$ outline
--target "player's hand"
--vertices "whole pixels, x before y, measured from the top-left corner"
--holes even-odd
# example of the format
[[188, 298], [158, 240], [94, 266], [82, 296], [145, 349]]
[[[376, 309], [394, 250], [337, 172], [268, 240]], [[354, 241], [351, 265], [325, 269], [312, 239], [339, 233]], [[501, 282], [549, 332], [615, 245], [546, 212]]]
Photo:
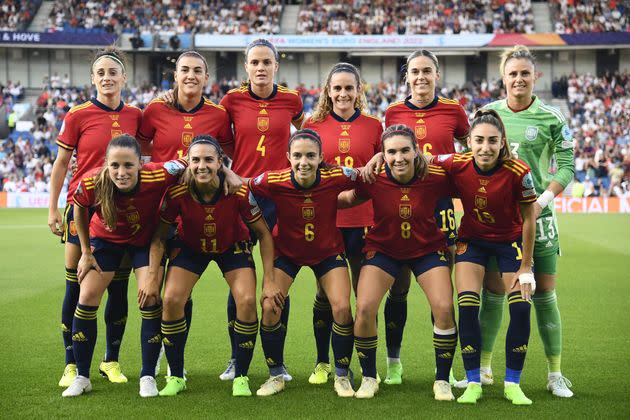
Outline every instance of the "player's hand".
[[363, 180], [368, 183], [372, 183], [376, 181], [376, 176], [380, 171], [384, 161], [382, 152], [379, 152], [371, 158], [369, 162], [362, 168], [360, 173]]
[[159, 282], [150, 280], [147, 280], [143, 286], [139, 288], [138, 293], [138, 303], [140, 308], [144, 307], [148, 304], [154, 303], [155, 304], [159, 303], [161, 299], [160, 296], [160, 291]]
[[520, 269], [514, 276], [514, 281], [512, 286], [512, 290], [517, 284], [517, 281], [520, 285], [521, 295], [522, 299], [531, 302], [532, 295], [535, 293], [536, 285], [535, 278], [531, 270], [526, 270]]
[[534, 202], [533, 205], [534, 219], [538, 219], [538, 218], [541, 214], [543, 209], [538, 202]]
[[95, 258], [91, 253], [87, 254], [83, 253], [79, 261], [77, 268], [78, 283], [80, 284], [87, 274], [92, 270], [96, 270], [100, 274], [102, 274], [102, 271]]
[[56, 209], [54, 210], [50, 209], [48, 217], [48, 225], [50, 229], [53, 234], [58, 236], [62, 236], [64, 232], [64, 228], [62, 218], [59, 211]]
[[158, 99], [164, 100], [169, 106], [174, 106], [175, 102], [175, 98], [174, 91], [173, 89], [170, 89], [158, 96]]
[[274, 313], [278, 313], [282, 311], [284, 304], [285, 297], [282, 293], [280, 289], [275, 283], [274, 281], [264, 281], [263, 289], [261, 297], [261, 305], [266, 298], [271, 300]]
[[224, 193], [227, 197], [228, 194], [235, 194], [240, 189], [243, 184], [241, 178], [237, 175], [230, 169], [224, 166], [223, 167], [223, 172], [225, 175], [224, 189]]

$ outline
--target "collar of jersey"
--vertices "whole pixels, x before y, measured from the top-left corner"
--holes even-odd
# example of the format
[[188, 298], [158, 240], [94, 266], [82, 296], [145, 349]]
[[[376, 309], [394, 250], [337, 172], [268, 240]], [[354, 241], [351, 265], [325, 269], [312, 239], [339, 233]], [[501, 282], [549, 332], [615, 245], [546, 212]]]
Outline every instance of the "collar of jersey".
[[107, 106], [99, 101], [95, 98], [91, 98], [90, 101], [96, 106], [107, 112], [120, 112], [124, 107], [124, 103], [122, 100], [117, 108], [113, 109]]
[[405, 105], [409, 108], [413, 110], [425, 110], [433, 108], [438, 102], [438, 96], [436, 95], [431, 103], [423, 107], [418, 107], [414, 105], [411, 101], [411, 95], [410, 95], [405, 98]]
[[121, 191], [116, 187], [115, 186], [116, 192], [116, 194], [123, 197], [128, 197], [133, 196], [139, 192], [141, 184], [141, 175], [139, 172], [137, 182], [133, 189], [127, 192], [123, 192]]
[[321, 173], [319, 169], [319, 167], [316, 173], [316, 178], [314, 182], [310, 187], [306, 188], [301, 186], [295, 179], [293, 170], [291, 170], [291, 181], [294, 187], [298, 190], [304, 191], [305, 190], [309, 190], [314, 188], [318, 186], [321, 180]]
[[352, 122], [358, 118], [361, 114], [361, 110], [357, 108], [352, 116], [349, 118], [347, 120], [337, 114], [333, 111], [330, 112], [331, 117], [337, 121], [340, 122]]
[[224, 181], [225, 175], [221, 172], [218, 173], [219, 179], [219, 185], [215, 193], [210, 201], [203, 201], [202, 196], [193, 182], [192, 186], [195, 197], [194, 197], [197, 201], [203, 205], [214, 205], [221, 197], [223, 191], [224, 185]]
[[417, 179], [417, 174], [413, 174], [415, 175], [406, 183], [401, 183], [400, 181], [396, 180], [393, 176], [389, 167], [386, 163], [385, 165], [385, 171], [388, 178], [393, 182], [398, 185], [409, 185], [414, 183]]
[[480, 168], [479, 168], [474, 159], [472, 161], [474, 168], [477, 173], [478, 174], [484, 176], [490, 176], [494, 174], [498, 169], [502, 167], [502, 163], [501, 161], [497, 161], [497, 163], [494, 167], [487, 171], [484, 171]]
[[527, 111], [531, 112], [535, 111], [538, 105], [538, 98], [534, 95], [532, 95], [532, 100], [529, 105], [525, 108], [521, 110], [515, 111], [509, 106], [507, 98], [505, 100], [505, 106], [511, 113], [516, 114]]
[[187, 111], [178, 104], [177, 103], [177, 108], [179, 112], [183, 113], [192, 114], [196, 113], [204, 104], [205, 100], [205, 99], [202, 95], [200, 102], [193, 108], [189, 111]]
[[273, 99], [276, 95], [278, 90], [278, 86], [274, 82], [273, 89], [271, 95], [265, 98], [260, 97], [255, 94], [252, 90], [251, 87], [251, 83], [248, 84], [248, 89], [250, 96], [256, 100], [269, 100]]

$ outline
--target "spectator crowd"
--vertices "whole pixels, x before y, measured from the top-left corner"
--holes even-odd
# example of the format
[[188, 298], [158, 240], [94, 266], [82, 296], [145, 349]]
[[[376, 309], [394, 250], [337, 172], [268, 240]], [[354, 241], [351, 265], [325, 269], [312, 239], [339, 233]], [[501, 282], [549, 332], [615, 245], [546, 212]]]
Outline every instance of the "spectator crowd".
[[627, 32], [630, 28], [630, 2], [626, 0], [554, 0], [550, 2], [552, 14], [552, 18], [555, 23], [555, 32], [561, 33], [610, 32]]

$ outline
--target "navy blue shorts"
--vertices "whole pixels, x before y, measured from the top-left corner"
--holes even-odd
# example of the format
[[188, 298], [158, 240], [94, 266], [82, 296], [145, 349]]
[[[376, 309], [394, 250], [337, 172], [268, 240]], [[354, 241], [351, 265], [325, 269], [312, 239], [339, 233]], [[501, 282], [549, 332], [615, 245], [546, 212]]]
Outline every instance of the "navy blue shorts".
[[396, 259], [380, 252], [368, 253], [365, 257], [362, 265], [369, 265], [376, 266], [390, 275], [394, 278], [397, 278], [403, 266], [407, 265], [411, 270], [416, 278], [430, 269], [437, 267], [449, 267], [448, 259], [444, 251], [439, 251], [419, 257], [410, 259]]
[[215, 261], [221, 271], [224, 275], [233, 270], [241, 268], [250, 268], [255, 269], [254, 261], [251, 252], [251, 243], [248, 241], [241, 241], [236, 243], [223, 253], [198, 253], [185, 246], [173, 249], [169, 257], [169, 266], [177, 266], [201, 276], [211, 261]]
[[[347, 269], [347, 262], [346, 257], [342, 254], [335, 254], [324, 259], [319, 263], [309, 266], [313, 271], [317, 279], [319, 279], [330, 271], [335, 268], [342, 267]], [[289, 258], [285, 256], [279, 256], [274, 261], [274, 268], [278, 268], [294, 279], [300, 270], [302, 266], [295, 263]]]
[[369, 230], [369, 227], [354, 227], [350, 228], [346, 227], [347, 228], [339, 228], [342, 234], [345, 248], [345, 255], [349, 257], [358, 257], [363, 255], [362, 250], [365, 244], [365, 239], [366, 235]]
[[[149, 255], [150, 245], [143, 247], [139, 247], [123, 244], [117, 244], [98, 238], [91, 238], [90, 241], [93, 254], [98, 264], [103, 272], [112, 272], [118, 269], [126, 253], [129, 255], [132, 268], [135, 269], [149, 265]], [[159, 265], [165, 265], [164, 257]]]
[[513, 242], [494, 242], [479, 240], [461, 240], [457, 242], [455, 263], [464, 262], [468, 262], [480, 265], [486, 267], [491, 256], [495, 257], [498, 264], [499, 271], [503, 273], [510, 273], [517, 272], [520, 267], [522, 258], [522, 239], [520, 238]]
[[[255, 199], [258, 205], [262, 212], [263, 218], [271, 232], [277, 223], [276, 208], [274, 201], [272, 199], [260, 196], [255, 196]], [[254, 231], [249, 227], [250, 235], [253, 244], [257, 244], [258, 239]]]
[[434, 216], [438, 226], [444, 234], [447, 241], [447, 245], [451, 246], [455, 244], [457, 240], [457, 226], [454, 211], [453, 201], [450, 197], [446, 197], [439, 200], [435, 210]]
[[[64, 233], [61, 239], [61, 243], [65, 243], [68, 242], [78, 246], [80, 246], [80, 242], [79, 238], [77, 234], [76, 225], [74, 219], [74, 208], [73, 204], [67, 204], [64, 211], [63, 216], [63, 221]], [[91, 207], [88, 211], [88, 224], [95, 211]]]

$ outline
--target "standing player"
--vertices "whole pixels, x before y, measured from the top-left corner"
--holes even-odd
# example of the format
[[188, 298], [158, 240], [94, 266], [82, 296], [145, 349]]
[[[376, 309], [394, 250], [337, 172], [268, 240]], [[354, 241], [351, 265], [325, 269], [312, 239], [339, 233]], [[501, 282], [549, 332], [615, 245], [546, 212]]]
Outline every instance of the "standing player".
[[[318, 132], [322, 141], [322, 151], [326, 162], [351, 168], [364, 166], [380, 148], [380, 137], [383, 129], [379, 119], [364, 113], [367, 103], [363, 90], [361, 77], [357, 68], [350, 63], [337, 63], [330, 71], [322, 87], [318, 103], [312, 116], [304, 123], [304, 127]], [[373, 213], [371, 201], [350, 209], [340, 209], [337, 213], [337, 226], [343, 234], [345, 253], [351, 269], [353, 286], [356, 291], [359, 274], [365, 235], [367, 231], [373, 224]], [[332, 328], [332, 309], [319, 284], [313, 307], [313, 327], [317, 351], [317, 360], [315, 368], [308, 381], [313, 384], [326, 383], [331, 372], [329, 361], [329, 350]]]
[[455, 185], [463, 204], [464, 213], [458, 235], [455, 269], [459, 311], [459, 336], [468, 384], [465, 393], [457, 400], [461, 403], [476, 403], [482, 396], [480, 370], [481, 330], [479, 322], [480, 295], [486, 265], [490, 257], [495, 257], [499, 265], [504, 286], [509, 293], [510, 322], [506, 339], [506, 367], [504, 396], [515, 405], [531, 405], [532, 401], [525, 396], [519, 385], [527, 351], [530, 329], [530, 317], [531, 297], [535, 290], [535, 281], [532, 272], [532, 261], [535, 230], [534, 203], [537, 199], [532, 177], [527, 165], [517, 159], [512, 159], [505, 135], [505, 129], [498, 114], [492, 110], [480, 110], [475, 115], [468, 144], [473, 153], [441, 155], [434, 162], [446, 171]]
[[[245, 51], [245, 70], [249, 80], [239, 88], [230, 90], [220, 103], [228, 112], [233, 128], [233, 142], [222, 142], [223, 147], [233, 160], [232, 170], [239, 175], [246, 178], [254, 177], [265, 171], [282, 169], [286, 167], [287, 140], [290, 136], [291, 124], [298, 129], [302, 126], [303, 114], [303, 104], [298, 92], [278, 85], [273, 81], [278, 70], [279, 55], [274, 45], [265, 39], [256, 39], [249, 44]], [[236, 345], [234, 339], [234, 324], [236, 317], [236, 307], [233, 297], [229, 294], [227, 307], [228, 325], [231, 347], [231, 357], [226, 369], [219, 377], [223, 380], [232, 380], [234, 376], [234, 366], [236, 354]], [[258, 200], [266, 222], [271, 229], [275, 224], [275, 213], [273, 202], [262, 197]], [[287, 295], [282, 313], [282, 328], [287, 329], [290, 301]], [[285, 371], [284, 376], [287, 381], [293, 378]]]
[[[534, 253], [534, 269], [538, 290], [533, 299], [539, 333], [544, 346], [548, 367], [548, 378], [547, 389], [555, 396], [569, 398], [574, 394], [570, 389], [571, 384], [561, 373], [562, 330], [560, 314], [555, 293], [557, 256], [560, 252], [557, 221], [553, 209], [553, 198], [562, 192], [573, 178], [574, 171], [573, 138], [565, 118], [560, 111], [543, 103], [533, 92], [536, 77], [535, 58], [525, 46], [516, 46], [502, 53], [500, 70], [508, 98], [488, 104], [487, 108], [496, 110], [505, 123], [508, 142], [513, 154], [530, 166], [538, 198], [534, 206], [537, 232]], [[483, 335], [481, 360], [482, 378], [487, 383], [492, 383], [491, 359], [494, 345], [501, 323], [504, 301], [504, 291], [498, 275], [486, 275], [485, 285], [480, 314]], [[549, 171], [552, 160], [556, 161], [557, 171], [553, 176]]]
[[[349, 168], [339, 167], [325, 167], [321, 149], [321, 140], [316, 132], [307, 129], [298, 131], [291, 136], [287, 154], [291, 167], [285, 170], [265, 172], [249, 182], [253, 194], [272, 199], [276, 205], [278, 222], [273, 231], [275, 248], [274, 275], [275, 281], [284, 297], [302, 266], [310, 266], [329, 300], [333, 311], [332, 345], [336, 372], [334, 387], [339, 397], [353, 397], [354, 393], [349, 376], [349, 366], [352, 355], [353, 339], [353, 325], [350, 304], [350, 281], [348, 275], [346, 259], [343, 255], [343, 240], [340, 232], [335, 225], [337, 210], [337, 196], [341, 191], [355, 187], [356, 172]], [[268, 396], [283, 391], [285, 382], [283, 375], [283, 355], [286, 333], [281, 324], [280, 315], [274, 309], [275, 303], [265, 298], [262, 302], [262, 322], [260, 331], [264, 354], [270, 371], [270, 377], [257, 391], [258, 396]]]
[[[126, 60], [124, 54], [115, 48], [104, 48], [95, 54], [91, 67], [91, 80], [97, 91], [96, 98], [72, 108], [66, 116], [57, 141], [58, 153], [51, 174], [50, 197], [48, 224], [54, 234], [62, 237], [62, 241], [65, 245], [66, 289], [62, 309], [62, 329], [66, 358], [66, 367], [58, 386], [68, 387], [76, 376], [76, 364], [72, 347], [72, 320], [79, 297], [79, 285], [77, 279], [77, 267], [81, 254], [80, 245], [73, 216], [73, 196], [79, 182], [88, 172], [102, 166], [105, 149], [112, 138], [124, 133], [135, 135], [140, 125], [142, 115], [140, 109], [124, 104], [121, 100], [121, 92], [126, 80]], [[105, 357], [98, 370], [113, 383], [127, 383], [127, 378], [123, 375], [118, 361], [119, 351], [125, 328], [128, 310], [127, 291], [130, 269], [117, 267], [117, 271], [108, 287], [108, 299], [105, 310], [106, 336], [107, 347]], [[77, 163], [76, 171], [72, 176], [68, 190], [67, 203], [62, 220], [57, 207], [59, 197], [72, 153], [76, 151]]]
[[[224, 108], [203, 97], [203, 90], [209, 78], [207, 62], [203, 56], [195, 51], [187, 51], [180, 54], [176, 62], [174, 77], [176, 87], [173, 93], [173, 104], [167, 103], [165, 99], [159, 98], [152, 100], [144, 111], [142, 123], [138, 135], [143, 147], [144, 152], [151, 151], [151, 162], [162, 162], [183, 157], [186, 153], [194, 137], [203, 134], [210, 135], [223, 141], [227, 141], [231, 136], [229, 124], [229, 118]], [[185, 310], [187, 323], [189, 332], [192, 317], [193, 303], [192, 298], [187, 301]]]
[[[72, 336], [78, 375], [61, 396], [68, 397], [78, 396], [91, 390], [90, 367], [97, 336], [97, 326], [96, 317], [102, 294], [112, 280], [115, 271], [125, 254], [129, 254], [140, 291], [148, 280], [149, 248], [152, 234], [158, 222], [156, 203], [160, 202], [167, 188], [175, 183], [185, 168], [186, 162], [182, 160], [141, 165], [141, 155], [139, 143], [130, 135], [121, 135], [113, 139], [107, 147], [104, 167], [91, 176], [84, 177], [77, 187], [74, 197], [75, 220], [82, 253], [77, 270], [78, 280], [81, 286], [79, 299], [73, 319]], [[161, 345], [160, 325], [161, 307], [158, 299], [146, 299], [140, 310], [142, 317], [141, 335], [142, 365], [140, 384], [140, 396], [145, 397], [158, 396], [154, 373]], [[96, 208], [93, 217], [89, 219], [89, 208]]]
[[[189, 165], [183, 182], [168, 189], [161, 212], [161, 222], [151, 244], [149, 276], [146, 289], [139, 292], [140, 305], [143, 306], [145, 299], [159, 299], [161, 280], [159, 274], [159, 263], [164, 255], [165, 245], [171, 226], [179, 220], [178, 229], [179, 245], [172, 251], [166, 278], [161, 326], [166, 354], [171, 370], [166, 386], [159, 394], [163, 396], [173, 396], [186, 389], [186, 383], [183, 372], [187, 325], [184, 315], [184, 306], [194, 286], [211, 261], [216, 261], [237, 301], [237, 319], [235, 325], [235, 335], [237, 346], [236, 376], [233, 383], [233, 396], [251, 396], [247, 374], [253, 354], [258, 328], [256, 305], [256, 279], [248, 231], [242, 221], [246, 220], [260, 239], [264, 271], [264, 283], [273, 282], [273, 240], [255, 201], [248, 200], [249, 191], [244, 185], [235, 195], [223, 196], [224, 176], [221, 172], [223, 153], [215, 139], [209, 136], [199, 136], [194, 138], [188, 152]], [[282, 305], [282, 299], [279, 295], [278, 305]]]
[[[438, 60], [432, 52], [422, 49], [409, 55], [406, 62], [406, 81], [409, 85], [410, 95], [403, 101], [391, 104], [385, 112], [385, 127], [397, 124], [403, 124], [413, 129], [421, 153], [436, 155], [455, 152], [454, 141], [462, 141], [467, 137], [469, 130], [469, 122], [463, 107], [456, 101], [443, 98], [436, 95], [436, 82], [441, 78]], [[388, 372], [385, 382], [389, 384], [400, 384], [402, 380], [402, 365], [400, 361], [400, 351], [407, 314], [407, 305], [406, 300], [411, 277], [403, 269], [403, 274], [395, 283], [387, 298], [384, 313], [388, 354]], [[435, 210], [435, 217], [438, 225], [446, 237], [449, 248], [453, 254], [456, 237], [456, 224], [452, 199], [445, 196], [438, 204]]]
[[425, 293], [435, 319], [433, 330], [433, 340], [435, 352], [436, 374], [433, 388], [435, 400], [450, 401], [454, 399], [449, 382], [449, 377], [457, 342], [457, 331], [453, 314], [452, 289], [445, 237], [434, 221], [433, 210], [440, 198], [451, 193], [450, 183], [442, 169], [428, 165], [417, 144], [414, 133], [408, 126], [394, 125], [387, 128], [382, 136], [382, 148], [386, 164], [384, 170], [378, 175], [374, 184], [360, 184], [356, 190], [340, 194], [339, 202], [343, 206], [362, 200], [373, 199], [375, 225], [367, 234], [364, 250], [366, 254], [358, 283], [355, 331], [355, 344], [363, 374], [362, 384], [356, 393], [356, 398], [372, 398], [379, 388], [376, 373], [377, 326], [376, 317], [381, 300], [392, 285], [403, 267], [408, 265]]

